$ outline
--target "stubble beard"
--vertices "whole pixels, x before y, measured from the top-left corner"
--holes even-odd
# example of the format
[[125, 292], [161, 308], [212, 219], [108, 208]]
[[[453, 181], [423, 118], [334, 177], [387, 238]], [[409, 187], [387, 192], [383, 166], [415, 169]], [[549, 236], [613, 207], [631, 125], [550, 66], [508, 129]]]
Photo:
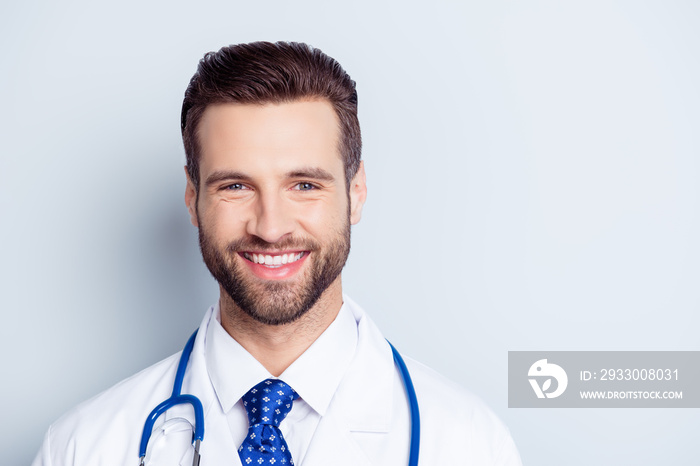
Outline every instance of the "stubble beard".
[[[348, 258], [350, 247], [350, 223], [348, 218], [346, 222], [324, 249], [319, 242], [312, 240], [298, 240], [293, 238], [277, 243], [269, 243], [257, 237], [252, 237], [231, 242], [223, 248], [218, 248], [200, 221], [199, 242], [204, 262], [212, 275], [240, 310], [258, 322], [268, 325], [281, 325], [294, 322], [306, 314], [317, 302], [324, 292], [339, 276]], [[292, 281], [264, 281], [251, 276], [251, 272], [243, 273], [239, 252], [253, 250], [261, 252], [268, 250], [300, 250], [309, 251], [310, 255], [306, 260], [312, 262], [303, 275]]]

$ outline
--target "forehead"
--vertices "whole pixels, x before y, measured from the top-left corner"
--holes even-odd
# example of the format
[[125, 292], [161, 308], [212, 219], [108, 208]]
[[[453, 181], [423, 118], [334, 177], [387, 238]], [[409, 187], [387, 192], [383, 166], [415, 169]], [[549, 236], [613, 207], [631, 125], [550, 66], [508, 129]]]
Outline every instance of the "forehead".
[[200, 171], [204, 172], [232, 164], [254, 167], [261, 166], [292, 168], [296, 165], [331, 165], [342, 164], [339, 149], [339, 124], [337, 115], [331, 104], [325, 100], [302, 100], [276, 104], [248, 104], [228, 103], [211, 105], [206, 108], [198, 127], [198, 139], [200, 147]]

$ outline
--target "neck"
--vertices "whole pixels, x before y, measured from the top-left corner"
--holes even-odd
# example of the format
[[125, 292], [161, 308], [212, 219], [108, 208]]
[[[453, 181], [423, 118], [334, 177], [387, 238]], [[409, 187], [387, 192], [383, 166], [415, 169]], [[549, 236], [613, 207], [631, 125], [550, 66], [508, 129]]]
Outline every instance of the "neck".
[[322, 334], [335, 319], [342, 305], [342, 288], [339, 276], [324, 292], [311, 309], [301, 317], [292, 323], [279, 325], [270, 325], [262, 323], [252, 318], [239, 307], [222, 288], [220, 292], [221, 324], [228, 334], [233, 338], [265, 367], [273, 376], [278, 377]]

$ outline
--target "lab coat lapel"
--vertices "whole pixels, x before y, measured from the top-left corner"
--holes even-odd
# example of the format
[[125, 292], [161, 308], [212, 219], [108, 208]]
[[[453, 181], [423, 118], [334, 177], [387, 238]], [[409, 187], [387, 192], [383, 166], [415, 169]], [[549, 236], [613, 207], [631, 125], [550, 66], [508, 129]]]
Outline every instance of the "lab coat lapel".
[[362, 451], [361, 446], [357, 443], [347, 425], [342, 424], [340, 419], [329, 412], [322, 419], [317, 428], [303, 462], [303, 466], [325, 466], [329, 465], [340, 466], [370, 466], [371, 462]]
[[[202, 444], [201, 449], [202, 464], [224, 464], [234, 466], [239, 466], [241, 465], [238, 453], [238, 446], [234, 444], [226, 417], [221, 411], [218, 406], [213, 406], [206, 418], [207, 431], [205, 433], [205, 440]], [[184, 464], [180, 466], [191, 466], [191, 464]]]
[[[203, 320], [198, 332], [183, 383], [183, 394], [188, 393], [193, 394], [199, 398], [203, 405], [205, 424], [204, 440], [201, 444], [200, 451], [202, 464], [221, 463], [223, 458], [227, 460], [225, 464], [240, 466], [240, 460], [237, 452], [237, 448], [232, 439], [226, 416], [221, 409], [216, 399], [215, 393], [207, 370], [205, 354], [207, 329], [214, 310], [210, 308]], [[192, 466], [192, 460], [191, 456], [181, 459], [180, 466]], [[188, 411], [187, 419], [192, 417], [192, 411], [190, 407], [185, 407]], [[178, 411], [172, 414], [177, 415]]]
[[[390, 347], [375, 325], [354, 302], [344, 296], [344, 300], [350, 307], [358, 324], [358, 342], [355, 355], [329, 406], [328, 410], [319, 423], [303, 462], [303, 466], [325, 466], [331, 464], [339, 466], [350, 466], [371, 465], [371, 462], [364, 452], [361, 440], [368, 434], [385, 435], [390, 429], [393, 401], [394, 363]], [[363, 432], [362, 436], [353, 435], [356, 432]]]
[[[201, 464], [224, 464], [232, 466], [241, 466], [240, 459], [237, 452], [237, 448], [232, 439], [225, 415], [219, 412], [218, 407], [214, 406], [205, 417], [206, 428], [203, 442], [200, 447]], [[180, 461], [180, 466], [192, 466], [192, 458], [191, 454], [186, 454]]]

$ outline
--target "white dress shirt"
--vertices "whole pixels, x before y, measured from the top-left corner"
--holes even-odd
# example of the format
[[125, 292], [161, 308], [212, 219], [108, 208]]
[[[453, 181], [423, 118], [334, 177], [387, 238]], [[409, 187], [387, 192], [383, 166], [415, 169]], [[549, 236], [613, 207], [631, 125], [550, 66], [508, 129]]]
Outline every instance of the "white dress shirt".
[[274, 377], [223, 328], [220, 322], [220, 310], [217, 304], [207, 332], [205, 357], [207, 369], [219, 403], [227, 418], [235, 444], [240, 446], [248, 430], [248, 419], [241, 397], [259, 382], [269, 378], [278, 378], [293, 388], [299, 395], [290, 412], [279, 426], [296, 465], [301, 465], [318, 423], [326, 411], [354, 355], [358, 339], [357, 325], [351, 312], [343, 305], [334, 321], [311, 346], [278, 377]]

